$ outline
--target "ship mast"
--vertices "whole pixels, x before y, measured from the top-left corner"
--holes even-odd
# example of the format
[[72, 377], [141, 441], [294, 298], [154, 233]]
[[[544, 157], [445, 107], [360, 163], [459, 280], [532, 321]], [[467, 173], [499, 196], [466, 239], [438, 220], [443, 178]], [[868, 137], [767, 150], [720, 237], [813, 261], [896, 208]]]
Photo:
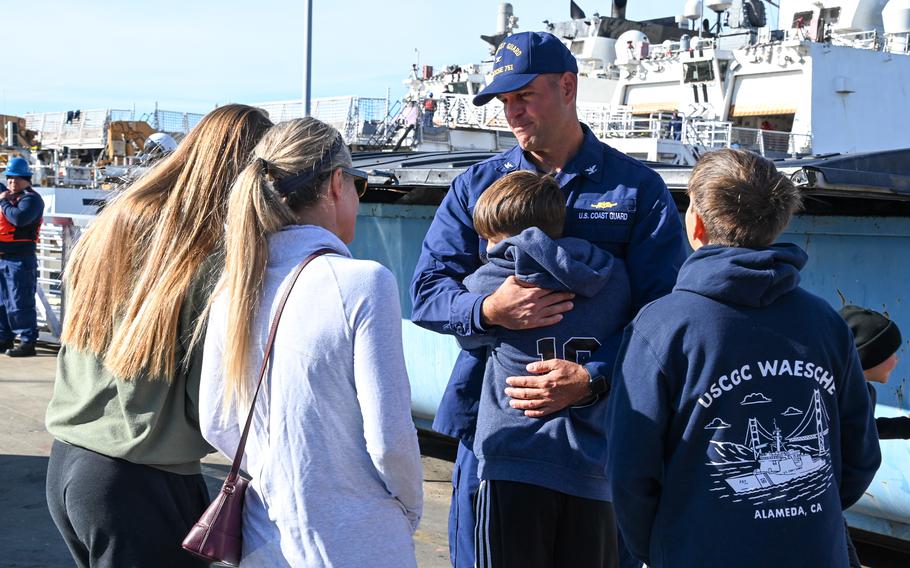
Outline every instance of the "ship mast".
[[783, 448], [781, 432], [777, 424], [776, 425], [776, 418], [774, 421], [774, 431], [773, 429], [775, 448], [775, 452], [782, 452]]

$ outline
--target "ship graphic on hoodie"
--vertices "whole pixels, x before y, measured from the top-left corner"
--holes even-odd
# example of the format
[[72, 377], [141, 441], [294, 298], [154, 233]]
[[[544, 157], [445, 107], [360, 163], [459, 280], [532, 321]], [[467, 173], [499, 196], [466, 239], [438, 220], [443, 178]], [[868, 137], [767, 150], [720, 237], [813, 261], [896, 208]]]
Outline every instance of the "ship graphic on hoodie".
[[478, 458], [480, 479], [506, 480], [531, 484], [583, 498], [609, 501], [609, 488], [605, 476], [607, 395], [585, 405], [567, 408], [543, 418], [530, 418], [510, 406], [505, 391], [507, 377], [527, 375], [526, 365], [535, 361], [558, 358], [584, 364], [593, 352], [604, 349], [615, 358], [624, 327], [631, 319], [631, 290], [624, 262], [586, 240], [575, 238], [552, 239], [534, 226], [495, 245], [488, 253], [488, 262], [464, 280], [464, 284], [472, 293], [491, 294], [510, 276], [546, 289], [575, 292], [574, 306], [557, 324], [543, 328], [517, 331], [494, 327], [485, 339], [463, 338], [459, 340], [465, 349], [485, 345], [489, 352], [479, 404], [477, 425], [473, 448]]
[[[800, 514], [802, 501], [814, 499], [824, 493], [832, 483], [833, 477], [830, 455], [830, 419], [820, 392], [817, 388], [805, 406], [806, 412], [790, 405], [781, 413], [779, 406], [760, 392], [747, 395], [740, 405], [769, 405], [772, 414], [780, 414], [771, 419], [773, 426], [769, 429], [762, 425], [759, 415], [768, 413], [752, 412], [744, 428], [736, 429], [718, 416], [705, 426], [706, 430], [729, 430], [733, 437], [745, 430], [740, 443], [721, 434], [710, 440], [707, 451], [708, 463], [717, 468], [717, 473], [711, 474], [718, 498], [741, 502], [747, 501], [755, 505], [796, 503], [798, 507], [788, 508], [756, 509], [756, 516]], [[792, 431], [785, 435], [780, 428], [779, 424], [791, 423]], [[775, 361], [767, 364], [769, 371], [779, 362]], [[789, 361], [784, 360], [783, 365], [789, 365]]]
[[787, 567], [818, 566], [846, 568], [848, 564], [842, 511], [856, 502], [872, 480], [881, 459], [870, 400], [849, 328], [827, 302], [799, 287], [800, 271], [809, 258], [796, 244], [778, 244], [761, 250], [708, 245], [693, 253], [682, 267], [674, 292], [644, 307], [625, 331], [609, 403], [607, 467], [618, 524], [632, 553], [651, 567]]

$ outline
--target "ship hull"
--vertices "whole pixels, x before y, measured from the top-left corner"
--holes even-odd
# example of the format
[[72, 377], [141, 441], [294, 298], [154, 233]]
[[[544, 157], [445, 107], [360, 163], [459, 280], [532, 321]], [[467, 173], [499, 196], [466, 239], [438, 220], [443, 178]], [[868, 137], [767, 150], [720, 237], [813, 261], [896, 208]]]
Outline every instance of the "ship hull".
[[782, 485], [810, 474], [820, 469], [825, 465], [825, 461], [820, 459], [807, 458], [801, 468], [787, 472], [778, 472], [756, 469], [753, 473], [731, 477], [725, 480], [736, 493], [744, 493], [769, 488], [778, 485]]

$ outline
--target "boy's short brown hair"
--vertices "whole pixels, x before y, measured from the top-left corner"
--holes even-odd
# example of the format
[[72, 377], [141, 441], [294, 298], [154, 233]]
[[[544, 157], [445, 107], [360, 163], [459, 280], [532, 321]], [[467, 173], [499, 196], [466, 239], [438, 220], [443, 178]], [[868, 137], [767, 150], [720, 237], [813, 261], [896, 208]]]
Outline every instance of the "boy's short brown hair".
[[475, 206], [473, 217], [475, 229], [483, 239], [500, 239], [518, 234], [529, 227], [537, 227], [553, 239], [560, 238], [563, 231], [566, 211], [565, 198], [556, 180], [551, 175], [544, 175], [528, 171], [517, 171], [506, 175], [495, 182], [483, 192]]
[[779, 172], [771, 161], [754, 153], [740, 150], [724, 149], [704, 154], [691, 173], [687, 192], [694, 208], [704, 222], [711, 244], [735, 247], [760, 248], [771, 245], [784, 230], [795, 212], [801, 208], [802, 201], [800, 193], [789, 178]]

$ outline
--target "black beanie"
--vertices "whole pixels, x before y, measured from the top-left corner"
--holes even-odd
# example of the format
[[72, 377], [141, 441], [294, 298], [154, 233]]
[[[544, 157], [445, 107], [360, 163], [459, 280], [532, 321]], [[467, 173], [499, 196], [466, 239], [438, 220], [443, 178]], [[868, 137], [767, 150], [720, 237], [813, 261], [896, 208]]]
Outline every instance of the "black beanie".
[[860, 357], [863, 370], [867, 370], [878, 365], [886, 360], [899, 349], [902, 341], [901, 334], [896, 324], [878, 312], [853, 305], [846, 305], [838, 312], [846, 321], [854, 336], [854, 343]]

